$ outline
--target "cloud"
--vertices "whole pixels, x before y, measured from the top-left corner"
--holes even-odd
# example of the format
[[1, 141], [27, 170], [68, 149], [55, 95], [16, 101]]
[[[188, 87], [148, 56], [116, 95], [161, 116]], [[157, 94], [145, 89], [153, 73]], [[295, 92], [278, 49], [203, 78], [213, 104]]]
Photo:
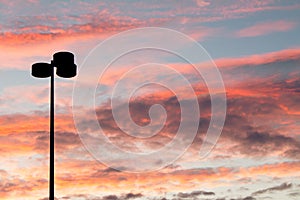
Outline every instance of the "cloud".
[[[71, 105], [67, 98], [61, 101], [56, 118], [56, 147], [57, 153], [56, 170], [56, 181], [59, 194], [74, 194], [61, 199], [81, 199], [107, 200], [148, 198], [149, 194], [157, 195], [156, 200], [167, 200], [161, 195], [166, 191], [172, 191], [176, 199], [187, 199], [193, 197], [219, 200], [217, 187], [234, 187], [242, 182], [255, 185], [261, 177], [277, 178], [295, 177], [299, 175], [299, 157], [300, 153], [298, 120], [300, 111], [299, 100], [299, 71], [300, 49], [288, 49], [282, 51], [244, 57], [216, 59], [216, 62], [224, 76], [228, 94], [228, 116], [223, 133], [219, 141], [220, 146], [212, 153], [211, 162], [224, 153], [228, 162], [235, 159], [254, 158], [258, 166], [233, 168], [222, 162], [222, 167], [208, 168], [195, 166], [189, 155], [164, 171], [144, 174], [129, 174], [106, 167], [91, 158], [90, 154], [85, 151], [77, 134], [69, 110], [61, 109], [63, 105]], [[24, 69], [30, 67], [30, 62], [40, 58], [50, 61], [48, 53], [61, 48], [66, 49], [77, 42], [98, 40], [99, 41], [116, 32], [146, 25], [158, 25], [167, 26], [177, 20], [182, 20], [182, 24], [205, 28], [198, 25], [206, 21], [215, 21], [246, 16], [250, 12], [259, 12], [267, 10], [298, 9], [295, 5], [284, 6], [268, 1], [237, 1], [233, 3], [226, 1], [192, 1], [183, 6], [179, 2], [167, 1], [157, 5], [146, 2], [138, 2], [139, 10], [134, 5], [116, 1], [108, 4], [83, 2], [74, 2], [74, 8], [82, 8], [78, 14], [74, 12], [74, 16], [69, 15], [75, 11], [59, 2], [50, 3], [49, 11], [53, 12], [53, 16], [49, 15], [25, 16], [28, 8], [38, 6], [38, 2], [23, 7], [22, 1], [16, 2], [6, 1], [6, 5], [1, 7], [1, 13], [14, 11], [19, 14], [10, 13], [10, 23], [0, 24], [2, 32], [0, 36], [2, 64], [4, 68], [13, 66]], [[36, 178], [42, 176], [47, 178], [48, 133], [49, 123], [48, 112], [32, 112], [25, 114], [8, 114], [0, 116], [0, 135], [1, 163], [5, 163], [5, 170], [0, 170], [0, 197], [13, 198], [24, 194], [33, 198], [46, 196], [48, 183], [46, 179]], [[144, 143], [147, 148], [151, 150], [160, 148], [171, 140], [176, 132], [180, 123], [180, 109], [175, 95], [167, 92], [158, 93], [131, 100], [130, 108], [135, 122], [140, 125], [147, 125], [150, 120], [148, 112], [152, 104], [159, 103], [165, 106], [168, 116], [167, 121], [162, 131], [156, 136]], [[17, 87], [8, 89], [11, 93], [4, 92], [0, 99], [2, 105], [10, 101], [9, 108], [16, 109], [24, 101], [39, 105], [46, 105], [48, 98], [47, 88]], [[97, 109], [98, 118], [110, 138], [115, 144], [128, 145], [129, 150], [140, 150], [134, 145], [137, 141], [122, 133], [113, 119], [111, 108], [105, 105]], [[202, 141], [201, 137], [207, 128], [210, 120], [210, 101], [206, 90], [199, 85], [195, 85], [201, 110], [199, 133], [190, 151], [198, 151]], [[249, 37], [291, 30], [296, 27], [294, 22], [281, 20], [273, 23], [273, 27], [258, 23], [241, 31], [241, 37]], [[206, 32], [199, 29], [195, 31], [185, 31], [198, 39], [215, 32], [214, 28]], [[282, 191], [292, 183], [285, 184], [255, 191], [265, 193]], [[265, 158], [282, 157], [283, 163], [264, 164]], [[178, 63], [177, 68], [187, 75], [193, 73]], [[18, 102], [19, 91], [29, 91]], [[252, 200], [256, 197], [242, 195], [241, 200]], [[89, 129], [89, 116], [87, 111], [87, 116], [83, 122]], [[208, 191], [204, 191], [200, 184], [205, 180]], [[123, 113], [125, 108], [122, 103], [118, 110]], [[141, 18], [136, 17], [142, 12], [146, 14]], [[111, 195], [101, 197], [100, 192]], [[106, 12], [96, 13], [100, 8]], [[58, 84], [59, 91], [64, 85]], [[88, 191], [96, 195], [84, 194]], [[54, 13], [61, 12], [65, 17]], [[181, 166], [186, 160], [191, 161]], [[256, 159], [261, 156], [263, 161]], [[186, 169], [191, 166], [196, 169]], [[205, 17], [211, 13], [212, 17]], [[58, 92], [64, 93], [68, 89]], [[195, 155], [192, 159], [199, 159]], [[30, 162], [32, 167], [26, 164]]]
[[218, 67], [222, 68], [226, 67], [230, 68], [239, 67], [244, 67], [246, 66], [251, 67], [262, 66], [268, 64], [273, 64], [285, 62], [296, 61], [300, 59], [300, 49], [296, 48], [292, 49], [285, 49], [280, 51], [272, 52], [261, 54], [247, 56], [239, 58], [222, 58], [214, 60], [214, 61]]
[[[55, 148], [58, 153], [66, 150], [69, 149], [82, 146], [82, 144], [78, 135], [78, 134], [70, 132], [62, 132], [56, 131], [55, 134], [55, 144], [56, 148]], [[44, 133], [44, 134], [37, 137], [36, 138], [35, 145], [35, 149], [45, 151], [45, 147], [47, 147], [49, 142], [49, 135], [46, 133]]]
[[2, 198], [8, 198], [12, 197], [11, 194], [18, 195], [24, 197], [29, 197], [31, 192], [36, 192], [43, 189], [47, 187], [48, 183], [48, 181], [44, 179], [38, 178], [39, 179], [35, 178], [29, 181], [25, 179], [19, 178], [19, 175], [12, 175], [6, 172], [4, 176], [3, 177], [3, 173], [1, 174], [0, 187], [0, 194]]
[[[42, 25], [39, 24], [35, 25], [28, 25], [27, 27], [23, 25], [20, 27], [13, 27], [18, 31], [10, 32], [1, 32], [0, 37], [1, 45], [8, 46], [22, 46], [30, 44], [36, 44], [48, 42], [52, 42], [58, 40], [69, 38], [74, 38], [73, 39], [85, 37], [89, 37], [93, 35], [104, 35], [105, 38], [109, 34], [120, 31], [138, 27], [145, 23], [129, 17], [119, 18], [115, 17], [105, 14], [103, 15], [94, 16], [92, 20], [96, 21], [80, 24], [74, 24], [69, 27], [62, 27]], [[37, 23], [35, 19], [30, 19], [36, 23]]]
[[[266, 175], [266, 174], [271, 177], [283, 177], [291, 175], [296, 172], [299, 167], [299, 162], [297, 161], [295, 162], [286, 162], [280, 163], [268, 164], [246, 168], [241, 168], [240, 170], [241, 176], [249, 175], [252, 177], [260, 175]], [[293, 173], [289, 173], [292, 172], [294, 172]]]
[[290, 195], [288, 196], [295, 197], [299, 197], [300, 195], [300, 193], [298, 192], [293, 192], [288, 194]]
[[292, 183], [282, 183], [281, 185], [265, 189], [256, 191], [257, 192], [252, 193], [252, 195], [259, 195], [265, 193], [276, 191], [280, 191], [285, 190], [292, 188]]
[[135, 194], [133, 193], [126, 193], [128, 194], [124, 195], [124, 199], [127, 199], [125, 200], [129, 199], [133, 199], [142, 197], [144, 196], [140, 193]]
[[[127, 193], [119, 196], [113, 194], [101, 197], [99, 196], [88, 194], [77, 194], [66, 196], [57, 199], [59, 200], [78, 199], [78, 198], [86, 200], [123, 200], [136, 199], [140, 199], [144, 195], [140, 193]], [[45, 198], [41, 199], [42, 200]]]
[[[77, 160], [73, 160], [70, 164], [59, 162], [56, 163], [56, 169], [58, 169], [56, 176], [56, 184], [59, 189], [60, 193], [72, 193], [75, 194], [63, 197], [60, 199], [75, 199], [80, 197], [86, 199], [112, 200], [137, 199], [143, 198], [151, 200], [158, 199], [149, 197], [154, 195], [161, 196], [160, 189], [165, 186], [164, 183], [167, 183], [168, 193], [174, 193], [178, 199], [188, 199], [192, 197], [217, 199], [219, 195], [217, 191], [205, 191], [200, 189], [199, 185], [204, 179], [207, 182], [206, 187], [214, 188], [223, 185], [224, 181], [229, 180], [233, 183], [241, 177], [250, 176], [254, 179], [263, 175], [271, 177], [289, 177], [299, 171], [299, 162], [289, 163], [279, 163], [271, 165], [263, 165], [254, 167], [242, 168], [205, 168], [177, 170], [168, 173], [154, 172], [142, 174], [135, 174], [111, 171], [107, 173], [106, 168], [102, 168], [102, 173], [100, 173], [99, 166], [95, 161], [91, 162], [86, 162]], [[35, 191], [40, 190], [45, 192], [48, 185], [46, 180], [42, 180], [30, 178], [30, 183], [26, 184], [17, 178], [11, 179], [1, 175], [6, 180], [11, 180], [7, 182], [2, 182], [2, 196], [6, 196], [10, 194], [12, 190], [17, 193], [21, 193], [25, 191], [30, 195], [30, 191]], [[103, 197], [101, 197], [100, 193], [105, 194], [110, 194]], [[275, 189], [284, 188], [284, 185], [279, 187], [274, 187]], [[116, 193], [111, 194], [112, 187]], [[95, 195], [89, 195], [85, 192], [89, 190], [89, 193]], [[27, 170], [32, 173], [32, 169]], [[24, 184], [28, 188], [23, 188]], [[199, 191], [194, 189], [199, 187]], [[96, 169], [99, 173], [95, 174]], [[128, 190], [134, 191], [128, 193]], [[20, 171], [19, 175], [23, 175]], [[153, 195], [148, 196], [149, 193]], [[226, 187], [229, 187], [226, 183]], [[104, 185], [100, 183], [105, 183]], [[196, 191], [190, 192], [192, 190]]]
[[[111, 5], [104, 2], [95, 3], [87, 2], [78, 2], [70, 4], [68, 9], [64, 9], [65, 4], [58, 2], [52, 2], [45, 4], [35, 3], [37, 4], [29, 4], [21, 2], [17, 3], [8, 3], [8, 6], [14, 7], [12, 10], [22, 6], [23, 12], [34, 8], [37, 13], [33, 16], [23, 14], [22, 19], [17, 16], [13, 17], [4, 24], [5, 28], [0, 35], [0, 41], [2, 46], [15, 46], [41, 43], [54, 41], [61, 42], [66, 39], [71, 40], [78, 40], [98, 35], [104, 35], [106, 37], [110, 34], [137, 27], [152, 26], [171, 26], [176, 21], [186, 21], [199, 27], [199, 23], [209, 20], [215, 21], [239, 17], [243, 14], [250, 12], [257, 12], [267, 10], [295, 9], [296, 6], [271, 5], [275, 3], [269, 0], [263, 3], [255, 1], [248, 2], [240, 1], [233, 3], [212, 2], [200, 0], [194, 1], [198, 6], [194, 5], [193, 0], [184, 4], [167, 1], [154, 6], [147, 2], [142, 2], [128, 4], [123, 2], [115, 2]], [[282, 31], [290, 28], [294, 25], [290, 22], [278, 21], [273, 23], [281, 26], [272, 26], [278, 28], [274, 31]], [[266, 30], [265, 26], [258, 24], [259, 34], [269, 32], [272, 27]], [[249, 31], [245, 30], [241, 30], [241, 35], [247, 35], [243, 32], [253, 33], [253, 29], [258, 27], [249, 27]], [[195, 13], [200, 20], [195, 20], [193, 16], [189, 16], [190, 13]], [[78, 7], [84, 8], [78, 13], [72, 11]], [[50, 7], [56, 11], [50, 14], [46, 7]], [[136, 6], [142, 10], [138, 12], [133, 9]], [[6, 15], [14, 16], [12, 11]], [[140, 17], [139, 12], [142, 12], [144, 17]], [[165, 9], [159, 13], [158, 8]], [[101, 7], [101, 11], [99, 11], [98, 7]], [[127, 9], [119, 9], [121, 7]]]
[[214, 192], [200, 191], [194, 191], [190, 193], [185, 193], [179, 192], [177, 195], [177, 197], [184, 199], [191, 199], [201, 195], [208, 196], [214, 196], [215, 194]]
[[265, 35], [277, 32], [284, 32], [289, 31], [295, 28], [297, 23], [290, 21], [278, 20], [280, 21], [266, 22], [262, 22], [249, 27], [243, 29], [238, 31], [236, 34], [237, 36], [242, 37], [254, 37], [258, 36]]
[[[287, 135], [285, 129], [289, 130], [292, 127], [296, 128], [294, 124], [295, 120], [294, 116], [286, 109], [282, 109], [282, 104], [286, 104], [286, 97], [278, 100], [278, 96], [287, 94], [291, 95], [298, 86], [293, 81], [281, 82], [276, 82], [269, 81], [268, 85], [262, 85], [253, 86], [246, 82], [247, 86], [243, 89], [248, 92], [243, 95], [239, 93], [229, 96], [227, 107], [227, 117], [223, 132], [219, 140], [220, 143], [230, 143], [222, 151], [223, 153], [228, 152], [235, 152], [248, 157], [264, 157], [273, 156], [283, 158], [287, 158], [298, 159], [300, 148], [300, 144], [295, 135], [289, 134]], [[97, 113], [100, 124], [111, 141], [118, 146], [123, 147], [135, 152], [153, 150], [162, 147], [173, 138], [177, 131], [180, 121], [180, 112], [176, 97], [171, 94], [160, 96], [158, 92], [156, 95], [144, 96], [131, 101], [130, 106], [130, 111], [134, 122], [140, 125], [146, 125], [149, 121], [149, 117], [148, 112], [151, 105], [158, 103], [165, 107], [168, 115], [164, 128], [156, 135], [146, 140], [141, 140], [137, 138], [133, 138], [122, 132], [114, 120], [111, 108], [109, 103], [97, 108]], [[198, 99], [201, 110], [200, 122], [199, 126], [198, 135], [191, 148], [193, 150], [199, 149], [202, 141], [202, 135], [207, 129], [210, 119], [210, 97], [203, 95]], [[278, 90], [277, 94], [273, 91], [271, 95], [263, 96], [258, 95], [252, 96], [251, 94], [259, 90], [270, 88], [275, 85]], [[127, 107], [126, 103], [118, 105], [117, 112], [121, 112]], [[82, 123], [89, 127], [89, 118], [85, 117]], [[296, 105], [298, 100], [291, 96], [287, 98]], [[143, 144], [142, 149], [135, 148], [137, 143]], [[282, 123], [283, 118], [285, 121], [290, 120], [290, 124]], [[218, 149], [211, 154], [219, 154]], [[228, 156], [236, 157], [237, 155], [232, 154]], [[284, 89], [289, 87], [289, 92]], [[294, 107], [293, 111], [297, 111], [296, 107]], [[266, 122], [266, 118], [271, 120]], [[276, 129], [271, 126], [276, 125]], [[282, 126], [282, 130], [277, 128]], [[122, 119], [125, 121], [129, 119]]]
[[282, 2], [276, 2], [272, 0], [268, 0], [263, 2], [258, 0], [249, 1], [239, 0], [231, 4], [227, 1], [221, 2], [217, 2], [215, 6], [216, 8], [215, 12], [219, 12], [227, 18], [234, 18], [241, 17], [245, 16], [245, 14], [262, 12], [266, 11], [287, 10], [293, 10], [299, 8], [299, 4], [297, 3], [296, 3], [292, 5], [284, 5], [280, 3]]
[[[233, 158], [235, 157], [244, 156], [253, 158], [262, 157], [266, 158], [272, 156], [282, 158], [299, 159], [299, 156], [298, 156], [300, 144], [297, 138], [297, 131], [296, 135], [292, 134], [288, 134], [292, 126], [288, 128], [287, 133], [282, 128], [274, 129], [269, 126], [273, 126], [273, 122], [280, 127], [286, 125], [280, 124], [281, 118], [276, 120], [276, 117], [272, 123], [260, 122], [260, 120], [265, 120], [268, 118], [272, 119], [272, 116], [277, 115], [272, 111], [266, 115], [262, 114], [250, 115], [252, 114], [247, 114], [249, 118], [242, 115], [236, 115], [228, 114], [221, 138], [219, 139], [217, 147], [212, 153], [212, 155], [226, 155]], [[242, 113], [248, 113], [243, 109], [238, 109], [235, 111]], [[239, 104], [235, 103], [233, 108], [238, 108]], [[293, 116], [291, 121], [294, 121]], [[227, 146], [223, 147], [224, 143]], [[286, 115], [283, 114], [284, 119]], [[260, 111], [262, 113], [265, 111]], [[218, 148], [219, 145], [221, 149]], [[248, 109], [251, 111], [251, 108]], [[260, 124], [253, 124], [258, 123]]]
[[[226, 141], [232, 143], [224, 151], [237, 151], [244, 155], [251, 156], [264, 156], [275, 155], [283, 157], [287, 157], [297, 158], [297, 153], [300, 149], [300, 142], [292, 135], [285, 135], [279, 131], [267, 126], [266, 122], [264, 127], [256, 125], [255, 119], [272, 119], [274, 123], [280, 126], [281, 117], [288, 119], [290, 113], [281, 107], [282, 102], [272, 97], [264, 97], [258, 96], [254, 97], [245, 95], [245, 96], [232, 95], [228, 97], [227, 112], [227, 119], [220, 139], [220, 143]], [[135, 145], [135, 142], [142, 143], [149, 148], [157, 148], [162, 146], [173, 138], [177, 131], [180, 121], [180, 113], [179, 106], [176, 102], [175, 96], [161, 96], [157, 95], [156, 97], [145, 97], [131, 101], [130, 111], [133, 118], [134, 122], [140, 125], [145, 125], [149, 120], [148, 111], [151, 105], [158, 103], [165, 106], [168, 116], [163, 128], [159, 134], [145, 141], [129, 137], [120, 130], [114, 120], [110, 106], [98, 107], [97, 113], [100, 124], [109, 137], [120, 146], [127, 144]], [[200, 122], [198, 133], [204, 133], [207, 128], [210, 121], [210, 100], [209, 96], [202, 96], [198, 100], [201, 110]], [[116, 112], [120, 112], [127, 107], [127, 104], [120, 104]], [[249, 90], [255, 93], [256, 87], [249, 86], [244, 90]], [[282, 88], [277, 91], [284, 91], [286, 85], [277, 85]], [[256, 88], [263, 89], [262, 85]], [[292, 115], [290, 120], [295, 121]], [[194, 146], [191, 148], [197, 148], [200, 146]], [[277, 120], [274, 115], [279, 117]], [[293, 102], [297, 102], [296, 98]], [[87, 124], [87, 121], [82, 122]], [[123, 119], [124, 121], [129, 119]]]
[[[267, 104], [265, 105], [266, 109], [259, 110], [255, 110], [256, 107], [260, 108], [262, 102], [261, 98], [256, 98], [251, 100], [246, 97], [240, 97], [238, 98], [233, 98], [228, 100], [228, 112], [220, 141], [221, 142], [227, 141], [228, 143], [230, 140], [232, 145], [227, 146], [228, 152], [238, 152], [244, 155], [253, 157], [262, 156], [264, 157], [273, 155], [274, 156], [286, 157], [287, 156], [296, 159], [298, 158], [297, 153], [300, 149], [300, 143], [295, 137], [291, 136], [286, 136], [270, 127], [261, 127], [253, 124], [252, 120], [255, 120], [255, 115], [262, 119], [271, 118], [276, 113], [278, 113], [279, 107], [273, 106], [271, 103], [269, 109]], [[238, 113], [247, 113], [247, 117], [239, 114], [230, 113], [231, 110], [235, 110]], [[280, 113], [284, 113], [282, 109]], [[245, 106], [250, 104], [250, 107]], [[251, 101], [247, 103], [248, 99]], [[264, 117], [259, 117], [261, 115]]]
[[[49, 115], [47, 111], [47, 113], [41, 112], [35, 112], [37, 113], [27, 114], [11, 114], [1, 115], [0, 117], [1, 131], [0, 135], [3, 136], [11, 134], [23, 133], [38, 132], [47, 132], [49, 129]], [[55, 121], [56, 131], [60, 132], [61, 131], [71, 131], [71, 132], [75, 130], [73, 119], [71, 115], [69, 114], [57, 114], [55, 117]]]
[[[233, 142], [223, 152], [235, 150], [243, 155], [252, 157], [256, 155], [263, 156], [273, 155], [277, 156], [295, 158], [299, 155], [299, 142], [295, 139], [296, 135], [287, 134], [287, 130], [298, 130], [295, 120], [295, 116], [300, 112], [300, 108], [298, 103], [299, 83], [296, 64], [300, 58], [300, 54], [299, 49], [290, 49], [282, 51], [269, 53], [260, 56], [258, 55], [243, 58], [235, 58], [229, 59], [225, 62], [220, 61], [222, 73], [226, 75], [232, 73], [241, 74], [245, 74], [245, 70], [252, 70], [244, 75], [242, 80], [237, 80], [234, 85], [227, 86], [228, 100], [228, 114], [227, 119], [222, 136], [218, 142], [229, 141]], [[149, 109], [153, 104], [157, 103], [165, 106], [168, 116], [166, 123], [160, 134], [145, 142], [145, 151], [161, 148], [174, 137], [180, 123], [180, 111], [176, 96], [170, 92], [162, 91], [154, 94], [150, 94], [131, 100], [130, 109], [133, 114], [133, 120], [140, 125], [147, 125], [150, 119], [148, 113]], [[49, 120], [46, 113], [38, 113], [25, 115], [15, 114], [1, 116], [0, 120], [1, 128], [1, 135], [5, 136], [10, 135], [11, 139], [2, 138], [7, 141], [2, 144], [11, 144], [20, 141], [20, 144], [24, 144], [24, 152], [32, 151], [34, 144], [23, 142], [29, 139], [27, 136], [21, 134], [17, 137], [17, 133], [33, 132], [43, 131], [44, 137], [36, 136], [38, 146], [43, 146], [47, 145], [47, 135]], [[112, 112], [108, 101], [107, 105], [98, 107], [97, 111], [98, 119], [112, 141], [120, 145], [128, 145], [130, 150], [141, 151], [133, 145], [141, 140], [132, 138], [121, 132], [119, 128], [113, 119]], [[56, 117], [56, 127], [58, 143], [58, 150], [71, 149], [80, 145], [80, 141], [75, 134], [75, 129], [71, 115], [67, 114], [58, 114]], [[210, 101], [206, 91], [202, 87], [195, 85], [196, 92], [199, 96], [199, 101], [201, 112], [199, 130], [199, 136], [197, 137], [193, 148], [198, 148], [202, 141], [200, 134], [205, 133], [210, 120]], [[89, 126], [89, 117], [87, 111], [87, 115], [82, 122], [87, 128], [94, 128]], [[258, 74], [259, 77], [245, 78], [248, 74]], [[127, 105], [120, 104], [119, 111], [123, 112]], [[33, 101], [38, 100], [38, 97], [27, 97]], [[259, 121], [264, 122], [264, 127], [257, 125]], [[271, 73], [277, 72], [279, 76], [274, 76]], [[280, 126], [280, 129], [276, 128], [272, 128], [276, 122], [276, 127]], [[43, 98], [46, 89], [43, 87]], [[184, 72], [188, 75], [190, 71]], [[285, 68], [281, 68], [284, 63]]]
[[236, 198], [238, 199], [232, 198], [230, 199], [232, 200], [255, 200], [257, 199], [251, 196], [246, 196], [248, 197], [240, 198]]
[[[297, 104], [297, 96], [299, 85], [299, 80], [295, 78], [287, 79], [278, 81], [271, 79], [266, 82], [265, 76], [260, 79], [256, 79], [250, 86], [247, 80], [236, 88], [228, 88], [228, 94], [233, 95], [229, 99], [229, 114], [235, 110], [241, 113], [247, 113], [249, 117], [255, 116], [256, 118], [263, 115], [265, 118], [269, 116], [274, 121], [274, 116], [293, 115], [299, 113], [299, 104]], [[277, 133], [272, 130], [256, 130], [253, 126], [249, 132], [241, 127], [239, 131], [245, 131], [246, 135], [242, 133], [243, 137], [236, 137], [231, 139], [238, 143], [237, 147], [242, 154], [250, 155], [258, 154], [266, 155], [273, 150], [284, 146], [285, 155], [295, 157], [299, 151], [298, 145], [291, 136], [281, 136], [281, 133]], [[270, 68], [273, 73], [273, 68], [280, 69], [276, 64], [285, 64], [288, 73], [292, 73], [294, 68], [290, 66], [294, 65], [293, 61], [298, 62], [300, 53], [298, 49], [291, 49], [278, 52], [274, 52], [258, 56], [253, 56], [248, 58], [234, 59], [224, 62], [222, 66], [228, 66], [228, 73], [232, 72], [229, 66], [233, 66], [239, 69], [241, 74], [245, 68], [252, 68], [255, 74], [261, 68], [267, 69]], [[149, 120], [147, 113], [147, 109], [154, 103], [153, 99], [156, 99], [156, 102], [168, 106], [167, 110], [173, 118], [168, 121], [164, 130], [167, 134], [160, 136], [167, 136], [159, 144], [153, 141], [151, 148], [155, 146], [157, 148], [164, 144], [164, 142], [169, 141], [172, 135], [167, 133], [174, 133], [177, 129], [179, 122], [176, 118], [178, 110], [174, 96], [171, 94], [164, 95], [161, 93], [154, 98], [152, 96], [132, 102], [131, 108], [138, 124], [146, 124]], [[17, 132], [43, 130], [48, 130], [48, 121], [47, 117], [33, 117], [29, 115], [20, 116], [18, 115], [12, 115], [6, 119], [2, 116], [1, 134], [7, 134], [13, 132]], [[118, 127], [113, 123], [110, 109], [102, 109], [98, 111], [99, 119], [104, 127], [113, 131], [119, 131]], [[57, 115], [57, 126], [61, 131], [65, 131], [67, 126], [72, 131], [73, 124], [67, 115]], [[246, 145], [255, 146], [254, 136], [258, 138], [266, 138], [267, 144], [261, 150], [254, 149], [252, 154]], [[277, 98], [282, 93], [289, 96], [276, 101], [271, 98], [262, 98], [259, 94], [272, 95]], [[239, 122], [250, 127], [252, 122], [249, 120], [246, 122]], [[207, 108], [209, 105], [202, 101], [201, 107]], [[16, 129], [17, 122], [22, 122], [22, 125]], [[207, 126], [209, 119], [204, 118], [206, 121], [204, 126]], [[36, 97], [30, 98], [31, 100], [40, 99]], [[255, 98], [249, 96], [256, 94]], [[243, 95], [246, 97], [236, 97]], [[6, 124], [8, 121], [13, 123]], [[292, 75], [297, 77], [297, 74]], [[291, 96], [289, 94], [296, 94]], [[230, 121], [229, 124], [234, 122]]]
[[104, 195], [103, 200], [118, 200], [119, 199], [118, 196], [114, 195], [107, 195], [109, 196], [105, 196]]
[[203, 0], [196, 0], [196, 2], [199, 7], [203, 7], [211, 5], [210, 4], [210, 2]]

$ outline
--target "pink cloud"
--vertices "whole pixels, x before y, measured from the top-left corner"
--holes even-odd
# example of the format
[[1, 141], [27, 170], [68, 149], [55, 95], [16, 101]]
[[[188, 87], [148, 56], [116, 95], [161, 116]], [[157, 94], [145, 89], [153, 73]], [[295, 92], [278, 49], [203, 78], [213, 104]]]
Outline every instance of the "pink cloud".
[[294, 48], [296, 49], [286, 49], [279, 51], [262, 54], [257, 54], [249, 56], [247, 56], [239, 58], [222, 58], [214, 60], [217, 66], [221, 68], [226, 67], [236, 67], [248, 65], [250, 66], [254, 66], [273, 63], [287, 61], [296, 60], [300, 59], [300, 49]]
[[196, 4], [200, 7], [204, 7], [210, 5], [210, 2], [203, 0], [196, 0]]
[[237, 32], [236, 35], [240, 37], [252, 37], [270, 34], [276, 32], [285, 32], [291, 30], [296, 27], [296, 23], [294, 22], [282, 20], [278, 20], [280, 21], [266, 22], [261, 22], [249, 27], [243, 29]]

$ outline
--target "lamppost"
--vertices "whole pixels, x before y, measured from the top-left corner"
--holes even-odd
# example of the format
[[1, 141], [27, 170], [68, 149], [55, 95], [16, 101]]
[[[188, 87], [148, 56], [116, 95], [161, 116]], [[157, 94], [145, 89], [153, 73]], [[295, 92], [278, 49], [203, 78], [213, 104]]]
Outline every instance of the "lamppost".
[[32, 65], [32, 69], [31, 73], [33, 77], [40, 78], [46, 78], [51, 77], [50, 84], [50, 159], [49, 166], [50, 164], [49, 173], [49, 200], [54, 200], [54, 144], [54, 67], [57, 67], [56, 73], [59, 77], [66, 78], [70, 78], [76, 76], [77, 68], [76, 64], [74, 62], [74, 55], [69, 52], [58, 52], [53, 55], [53, 59], [50, 64], [48, 63], [36, 63]]

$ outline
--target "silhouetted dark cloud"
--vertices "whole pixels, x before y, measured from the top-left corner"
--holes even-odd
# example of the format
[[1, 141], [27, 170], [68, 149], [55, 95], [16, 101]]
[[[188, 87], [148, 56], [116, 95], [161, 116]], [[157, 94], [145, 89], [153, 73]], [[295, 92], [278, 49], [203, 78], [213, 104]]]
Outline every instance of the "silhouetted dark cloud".
[[137, 194], [133, 193], [129, 193], [123, 196], [125, 200], [126, 198], [126, 200], [129, 199], [133, 199], [141, 197], [142, 197], [144, 196], [140, 193], [135, 193]]
[[258, 195], [269, 192], [278, 191], [286, 190], [292, 188], [292, 183], [285, 183], [281, 184], [281, 185], [268, 188], [261, 190], [259, 190], [253, 193], [252, 195]]
[[118, 196], [114, 195], [107, 195], [109, 196], [105, 196], [104, 195], [103, 200], [118, 200], [119, 199]]
[[289, 193], [289, 196], [294, 197], [300, 197], [300, 192], [293, 192]]
[[229, 200], [255, 200], [257, 199], [251, 196], [248, 196], [243, 198], [233, 199], [232, 198]]
[[194, 191], [190, 193], [183, 193], [181, 192], [177, 194], [177, 197], [187, 199], [194, 198], [201, 195], [205, 195], [209, 196], [211, 195], [215, 195], [215, 193], [214, 192], [200, 191]]

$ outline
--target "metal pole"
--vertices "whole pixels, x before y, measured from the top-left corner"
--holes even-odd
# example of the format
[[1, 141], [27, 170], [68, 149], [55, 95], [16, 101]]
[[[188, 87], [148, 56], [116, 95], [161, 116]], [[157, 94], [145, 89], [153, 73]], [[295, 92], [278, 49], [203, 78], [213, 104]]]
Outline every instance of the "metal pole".
[[49, 200], [54, 200], [54, 67], [52, 67], [51, 79], [50, 92], [50, 160], [49, 164], [50, 168], [49, 178]]

